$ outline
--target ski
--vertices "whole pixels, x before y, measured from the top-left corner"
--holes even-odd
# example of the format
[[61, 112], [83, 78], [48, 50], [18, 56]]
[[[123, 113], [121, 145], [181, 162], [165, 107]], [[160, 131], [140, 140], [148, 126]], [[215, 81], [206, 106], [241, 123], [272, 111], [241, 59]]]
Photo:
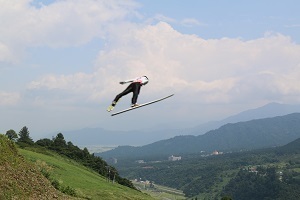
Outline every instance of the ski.
[[111, 116], [113, 116], [129, 111], [139, 108], [141, 108], [141, 107], [149, 105], [160, 101], [164, 100], [173, 96], [174, 94], [168, 96], [152, 101], [142, 104], [141, 104], [137, 106], [133, 107], [123, 110], [116, 112], [111, 114]]

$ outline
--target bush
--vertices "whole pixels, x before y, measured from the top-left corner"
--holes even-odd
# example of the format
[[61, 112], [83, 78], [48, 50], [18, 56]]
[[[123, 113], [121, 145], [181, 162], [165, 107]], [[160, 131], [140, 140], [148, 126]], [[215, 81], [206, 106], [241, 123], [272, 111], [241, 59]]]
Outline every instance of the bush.
[[52, 180], [51, 182], [52, 186], [58, 190], [60, 189], [60, 185], [59, 181], [55, 180]]
[[62, 192], [68, 195], [76, 197], [77, 196], [76, 191], [75, 189], [68, 186], [64, 187], [62, 187], [61, 190]]

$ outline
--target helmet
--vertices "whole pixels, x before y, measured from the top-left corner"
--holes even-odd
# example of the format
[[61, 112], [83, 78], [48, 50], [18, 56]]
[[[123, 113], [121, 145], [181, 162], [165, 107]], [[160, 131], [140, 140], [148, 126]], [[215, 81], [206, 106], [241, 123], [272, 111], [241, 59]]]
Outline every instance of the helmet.
[[149, 81], [148, 77], [146, 76], [142, 76], [141, 79], [141, 83], [142, 85], [146, 85]]

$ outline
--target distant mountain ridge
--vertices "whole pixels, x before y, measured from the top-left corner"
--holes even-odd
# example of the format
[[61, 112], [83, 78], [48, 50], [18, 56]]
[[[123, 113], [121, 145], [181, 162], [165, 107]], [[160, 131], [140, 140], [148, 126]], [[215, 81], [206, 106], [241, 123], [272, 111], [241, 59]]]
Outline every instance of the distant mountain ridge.
[[226, 124], [218, 129], [210, 131], [203, 135], [195, 136], [177, 136], [173, 138], [156, 142], [151, 144], [139, 147], [123, 146], [118, 147], [115, 149], [105, 152], [99, 154], [100, 156], [105, 158], [110, 157], [122, 158], [123, 157], [132, 157], [141, 159], [145, 157], [160, 155], [179, 155], [191, 153], [198, 153], [201, 151], [211, 152], [215, 150], [225, 151], [245, 149], [256, 149], [275, 146], [282, 146], [300, 137], [300, 113], [287, 114], [288, 115], [262, 119], [256, 119], [250, 121]]
[[116, 131], [106, 130], [102, 128], [86, 128], [78, 130], [70, 131], [62, 132], [67, 140], [73, 141], [74, 144], [79, 145], [127, 145], [140, 146], [152, 143], [158, 141], [168, 139], [180, 135], [201, 135], [211, 130], [217, 129], [226, 124], [252, 120], [253, 119], [260, 119], [270, 117], [275, 117], [297, 112], [300, 112], [300, 105], [291, 105], [275, 103], [271, 103], [255, 109], [251, 109], [229, 117], [225, 119], [220, 121], [216, 121], [198, 125], [198, 126], [190, 128], [164, 128], [164, 126], [158, 129], [154, 130], [145, 130], [123, 131]]
[[300, 105], [296, 105], [282, 104], [273, 102], [260, 107], [244, 111], [232, 116], [228, 117], [223, 120], [210, 122], [197, 126], [191, 130], [191, 135], [198, 135], [203, 134], [211, 130], [217, 129], [223, 125], [230, 123], [234, 123], [238, 122], [249, 121], [255, 119], [260, 119], [273, 117], [286, 115], [288, 114], [300, 112]]
[[279, 148], [279, 151], [283, 153], [300, 153], [300, 138], [297, 139], [291, 142], [286, 145], [283, 146]]

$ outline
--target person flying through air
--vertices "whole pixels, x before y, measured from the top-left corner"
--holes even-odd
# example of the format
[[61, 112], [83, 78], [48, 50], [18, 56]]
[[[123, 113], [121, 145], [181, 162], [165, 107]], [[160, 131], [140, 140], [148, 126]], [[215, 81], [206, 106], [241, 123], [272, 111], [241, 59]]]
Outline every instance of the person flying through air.
[[131, 102], [132, 103], [131, 107], [135, 107], [140, 105], [137, 104], [138, 94], [139, 96], [141, 86], [146, 85], [149, 81], [148, 77], [146, 76], [142, 76], [136, 78], [124, 81], [121, 81], [120, 84], [132, 83], [125, 89], [125, 90], [116, 96], [112, 103], [107, 109], [108, 112], [112, 111], [116, 105], [120, 98], [132, 92], [133, 94]]

